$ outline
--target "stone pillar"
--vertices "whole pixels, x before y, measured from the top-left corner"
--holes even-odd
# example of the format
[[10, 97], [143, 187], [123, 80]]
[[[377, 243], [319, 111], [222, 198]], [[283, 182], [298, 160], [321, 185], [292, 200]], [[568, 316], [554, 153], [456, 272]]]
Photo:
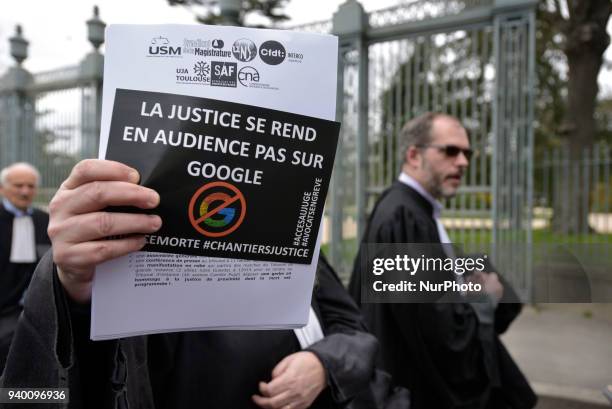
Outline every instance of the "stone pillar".
[[21, 26], [17, 25], [13, 36], [9, 39], [11, 55], [15, 61], [15, 65], [8, 70], [0, 80], [0, 147], [0, 167], [19, 161], [35, 162], [34, 108], [32, 100], [27, 91], [33, 80], [32, 76], [22, 65], [28, 55], [28, 48], [29, 42], [24, 38]]
[[360, 240], [365, 227], [367, 198], [367, 148], [368, 110], [368, 47], [365, 39], [368, 26], [368, 19], [362, 5], [357, 0], [348, 0], [341, 4], [332, 19], [332, 34], [339, 36], [339, 57], [336, 119], [342, 122], [344, 113], [344, 60], [347, 53], [355, 50], [359, 53], [358, 68], [358, 113], [356, 143], [356, 158], [355, 169], [344, 169], [342, 157], [348, 153], [343, 151], [343, 139], [353, 137], [347, 134], [348, 128], [344, 127], [341, 131], [332, 180], [331, 198], [330, 253], [330, 261], [339, 270], [345, 273], [350, 271], [352, 260], [342, 260], [343, 250], [343, 230], [344, 214], [343, 210], [345, 178], [345, 171], [355, 172], [355, 191], [357, 231], [357, 240]]
[[104, 57], [99, 51], [100, 46], [104, 43], [104, 32], [106, 24], [100, 19], [98, 6], [94, 6], [93, 13], [93, 17], [86, 22], [88, 30], [88, 39], [93, 46], [93, 50], [87, 54], [80, 64], [80, 83], [82, 84], [81, 111], [81, 158], [90, 158], [97, 157], [100, 129], [102, 98], [102, 88]]

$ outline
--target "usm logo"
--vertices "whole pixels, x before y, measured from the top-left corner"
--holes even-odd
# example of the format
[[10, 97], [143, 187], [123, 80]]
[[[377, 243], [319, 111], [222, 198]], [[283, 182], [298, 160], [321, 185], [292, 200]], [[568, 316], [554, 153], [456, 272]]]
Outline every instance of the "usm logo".
[[149, 53], [150, 55], [173, 56], [180, 56], [181, 54], [181, 47], [163, 46], [154, 45], [150, 45], [149, 48]]

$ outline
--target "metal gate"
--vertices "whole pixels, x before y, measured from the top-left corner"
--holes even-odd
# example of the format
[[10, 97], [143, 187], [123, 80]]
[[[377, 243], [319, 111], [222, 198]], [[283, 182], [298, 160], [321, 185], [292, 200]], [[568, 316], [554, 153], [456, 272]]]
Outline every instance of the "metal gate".
[[16, 62], [0, 79], [0, 169], [16, 161], [26, 161], [35, 165], [40, 171], [42, 177], [38, 202], [45, 205], [72, 168], [81, 158], [97, 157], [101, 103], [101, 90], [103, 71], [103, 55], [97, 50], [104, 40], [103, 33], [105, 25], [99, 18], [96, 6], [93, 18], [87, 21], [88, 38], [94, 49], [77, 65], [50, 71], [31, 74], [21, 66], [28, 55], [28, 44], [19, 25], [10, 41], [12, 55]]
[[366, 14], [358, 2], [349, 0], [338, 10], [330, 24], [319, 23], [298, 28], [306, 30], [327, 31], [339, 35], [341, 48], [338, 97], [338, 119], [342, 122], [341, 141], [328, 202], [327, 234], [329, 257], [345, 279], [348, 275], [369, 212], [377, 196], [398, 176], [401, 164], [398, 133], [406, 121], [426, 111], [446, 112], [460, 118], [470, 133], [471, 143], [478, 153], [471, 163], [463, 186], [456, 197], [446, 202], [443, 220], [454, 242], [488, 248], [504, 271], [522, 271], [517, 287], [527, 292], [530, 279], [530, 249], [531, 237], [533, 122], [535, 0], [411, 1], [386, 9]]
[[[533, 201], [533, 122], [535, 0], [414, 0], [367, 14], [356, 0], [346, 0], [331, 20], [293, 28], [310, 31], [329, 32], [339, 35], [340, 47], [337, 117], [342, 123], [341, 136], [324, 223], [324, 236], [330, 258], [343, 277], [347, 278], [370, 209], [378, 195], [398, 175], [401, 162], [397, 134], [404, 122], [425, 111], [442, 111], [459, 117], [470, 132], [472, 144], [480, 154], [471, 163], [464, 185], [457, 196], [447, 202], [443, 220], [455, 243], [477, 244], [493, 253], [502, 271], [521, 271], [516, 287], [527, 291], [530, 282], [532, 229], [531, 212]], [[81, 158], [95, 156], [99, 131], [102, 70], [102, 56], [97, 50], [103, 40], [103, 25], [95, 9], [93, 18], [88, 21], [89, 40], [95, 48], [79, 65], [32, 76], [19, 65], [27, 56], [27, 44], [19, 31], [11, 40], [11, 49], [17, 63], [0, 81], [0, 167], [17, 158], [33, 162], [42, 169], [44, 187], [51, 193], [66, 175], [72, 164]]]

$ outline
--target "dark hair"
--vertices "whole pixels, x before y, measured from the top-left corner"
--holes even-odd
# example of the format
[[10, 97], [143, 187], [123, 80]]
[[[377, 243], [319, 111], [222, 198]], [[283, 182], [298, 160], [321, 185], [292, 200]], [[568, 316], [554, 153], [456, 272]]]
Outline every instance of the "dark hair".
[[402, 128], [399, 135], [401, 151], [403, 155], [403, 162], [406, 162], [406, 154], [409, 147], [429, 144], [431, 140], [431, 131], [433, 120], [442, 114], [435, 112], [426, 112], [408, 121]]
[[459, 123], [459, 120], [447, 114], [439, 112], [426, 112], [410, 120], [404, 125], [399, 134], [400, 146], [403, 157], [402, 163], [406, 162], [406, 153], [409, 147], [425, 145], [431, 143], [431, 130], [434, 120], [440, 117], [444, 117], [451, 118]]

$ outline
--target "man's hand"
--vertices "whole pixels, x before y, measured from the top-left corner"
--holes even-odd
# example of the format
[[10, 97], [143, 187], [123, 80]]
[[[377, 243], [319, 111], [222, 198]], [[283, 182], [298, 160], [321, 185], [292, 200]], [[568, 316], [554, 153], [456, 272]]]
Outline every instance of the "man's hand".
[[[61, 186], [49, 205], [50, 221], [47, 229], [53, 245], [53, 259], [58, 268], [58, 277], [70, 297], [77, 302], [87, 302], [91, 297], [91, 289], [95, 266], [103, 262], [141, 249], [144, 245], [144, 234], [153, 233], [161, 227], [161, 217], [154, 215], [102, 212], [107, 206], [133, 206], [143, 209], [154, 209], [159, 203], [159, 195], [153, 190], [137, 185], [140, 176], [136, 170], [118, 162], [91, 159], [81, 161], [72, 170], [70, 175]], [[115, 235], [130, 235], [116, 240], [107, 240], [106, 237]]]
[[484, 273], [480, 271], [477, 271], [469, 277], [469, 281], [476, 283], [481, 284], [484, 292], [493, 296], [497, 302], [502, 298], [504, 289], [496, 273]]
[[267, 383], [261, 381], [259, 387], [261, 395], [253, 395], [252, 399], [259, 406], [265, 409], [307, 409], [326, 386], [326, 379], [324, 367], [316, 355], [311, 352], [303, 351], [289, 355], [276, 365], [272, 373], [272, 380]]

